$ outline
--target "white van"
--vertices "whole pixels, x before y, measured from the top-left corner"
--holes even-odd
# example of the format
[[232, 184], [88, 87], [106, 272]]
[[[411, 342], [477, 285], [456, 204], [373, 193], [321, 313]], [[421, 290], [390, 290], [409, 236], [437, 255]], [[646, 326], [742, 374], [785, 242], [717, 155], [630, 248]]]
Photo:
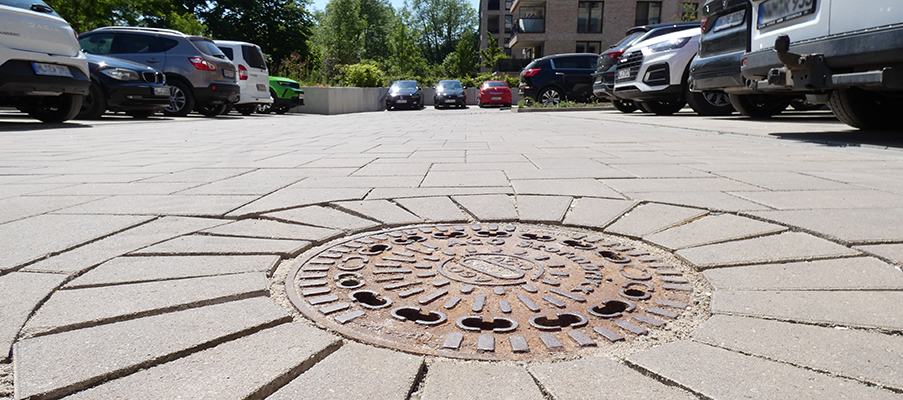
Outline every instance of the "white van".
[[234, 108], [243, 115], [249, 115], [255, 112], [259, 105], [272, 104], [273, 100], [269, 91], [269, 77], [266, 62], [259, 46], [251, 43], [236, 41], [215, 40], [214, 42], [220, 49], [236, 66], [239, 75], [240, 97]]

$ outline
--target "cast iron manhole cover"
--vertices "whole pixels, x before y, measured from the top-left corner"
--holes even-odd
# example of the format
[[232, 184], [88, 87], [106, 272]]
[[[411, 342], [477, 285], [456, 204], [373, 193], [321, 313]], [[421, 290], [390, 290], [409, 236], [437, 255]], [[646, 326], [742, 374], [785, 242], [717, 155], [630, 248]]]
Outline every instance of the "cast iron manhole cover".
[[629, 341], [678, 317], [689, 303], [693, 290], [683, 273], [643, 249], [574, 231], [522, 224], [477, 224], [416, 226], [359, 235], [333, 243], [300, 260], [286, 277], [286, 293], [293, 304], [307, 317], [331, 329], [361, 341], [416, 353], [475, 359], [520, 359], [541, 358], [620, 341]]

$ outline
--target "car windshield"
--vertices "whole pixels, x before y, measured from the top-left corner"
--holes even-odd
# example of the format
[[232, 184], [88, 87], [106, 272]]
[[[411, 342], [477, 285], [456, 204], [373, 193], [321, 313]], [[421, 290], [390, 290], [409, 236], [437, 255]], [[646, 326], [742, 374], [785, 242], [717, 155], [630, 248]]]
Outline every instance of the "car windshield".
[[638, 38], [646, 33], [647, 32], [635, 32], [635, 33], [628, 35], [618, 42], [610, 47], [611, 48], [618, 48], [623, 46], [628, 45], [635, 39]]
[[207, 55], [213, 56], [225, 59], [226, 57], [224, 53], [211, 41], [209, 39], [201, 38], [192, 38], [191, 40], [194, 45], [203, 53]]
[[415, 81], [398, 81], [394, 82], [391, 88], [393, 90], [412, 90], [417, 88], [417, 85]]
[[26, 9], [30, 9], [34, 11], [48, 13], [60, 17], [57, 13], [43, 1], [37, 0], [0, 0], [0, 5], [8, 6], [17, 8]]
[[437, 90], [461, 90], [462, 88], [462, 84], [458, 81], [440, 81], [438, 85], [437, 86]]

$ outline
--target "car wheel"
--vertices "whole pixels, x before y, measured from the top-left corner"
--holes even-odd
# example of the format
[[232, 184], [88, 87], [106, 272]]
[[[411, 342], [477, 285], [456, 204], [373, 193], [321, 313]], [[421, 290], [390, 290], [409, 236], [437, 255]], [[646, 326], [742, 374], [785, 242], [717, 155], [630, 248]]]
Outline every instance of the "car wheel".
[[786, 109], [790, 102], [788, 98], [779, 96], [757, 95], [737, 95], [731, 94], [729, 96], [732, 106], [742, 115], [752, 118], [769, 118], [782, 112]]
[[195, 99], [192, 90], [185, 84], [179, 81], [173, 81], [170, 85], [170, 105], [162, 111], [167, 116], [184, 117], [194, 109], [195, 103]]
[[235, 110], [239, 112], [241, 115], [246, 116], [253, 114], [257, 107], [257, 105], [251, 104], [249, 105], [244, 105], [234, 106]]
[[200, 107], [198, 110], [201, 114], [207, 117], [213, 117], [224, 114], [228, 113], [231, 109], [231, 105], [227, 104], [220, 104], [216, 105], [208, 105]]
[[78, 114], [76, 118], [81, 119], [98, 119], [105, 113], [107, 105], [106, 99], [102, 89], [98, 84], [92, 82], [89, 88], [89, 94], [83, 97], [82, 103]]
[[637, 104], [630, 100], [612, 100], [611, 102], [615, 108], [619, 111], [623, 113], [632, 113], [638, 109]]
[[899, 129], [898, 118], [897, 114], [903, 105], [903, 100], [880, 92], [868, 91], [856, 88], [836, 90], [830, 95], [828, 105], [839, 120], [853, 127], [865, 130], [894, 129]]
[[725, 93], [720, 91], [692, 92], [687, 89], [685, 95], [687, 102], [696, 113], [701, 116], [724, 116], [729, 115], [734, 112], [734, 108], [731, 104], [729, 96]]
[[83, 95], [71, 94], [64, 94], [57, 96], [50, 96], [40, 98], [24, 107], [28, 114], [32, 117], [46, 123], [60, 123], [75, 118], [81, 109], [81, 104], [83, 99]]
[[650, 101], [644, 103], [648, 110], [648, 111], [657, 115], [664, 116], [671, 115], [679, 111], [686, 105], [686, 101], [682, 99], [678, 100], [662, 101]]
[[562, 95], [557, 88], [547, 88], [542, 91], [539, 95], [539, 102], [546, 105], [551, 104], [558, 104], [562, 99]]
[[282, 106], [280, 107], [275, 107], [274, 109], [275, 113], [281, 115], [286, 114], [289, 110], [290, 107], [286, 106]]
[[154, 114], [156, 112], [152, 110], [128, 110], [130, 111], [126, 111], [126, 114], [136, 119], [145, 119]]

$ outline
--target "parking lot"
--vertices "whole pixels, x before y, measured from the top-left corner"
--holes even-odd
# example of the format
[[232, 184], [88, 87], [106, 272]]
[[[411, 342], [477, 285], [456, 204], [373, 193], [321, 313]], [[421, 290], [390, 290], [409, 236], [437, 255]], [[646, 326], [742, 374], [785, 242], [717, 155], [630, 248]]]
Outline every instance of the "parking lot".
[[[134, 119], [119, 117], [46, 125], [9, 110], [0, 110], [0, 290], [0, 392], [0, 398], [242, 398], [395, 399], [494, 398], [528, 399], [675, 398], [901, 398], [903, 390], [903, 172], [903, 137], [897, 132], [859, 132], [836, 120], [829, 111], [786, 112], [766, 122], [737, 117], [698, 117], [688, 108], [670, 117], [613, 110], [520, 112], [471, 106], [466, 109], [423, 109], [326, 116], [304, 114]], [[459, 225], [473, 236], [508, 229], [566, 229], [586, 247], [608, 244], [633, 260], [667, 300], [666, 312], [637, 300], [640, 309], [623, 317], [645, 331], [619, 330], [626, 340], [613, 341], [598, 328], [608, 321], [592, 316], [587, 326], [564, 325], [533, 341], [529, 335], [537, 325], [520, 322], [529, 351], [517, 347], [514, 337], [496, 333], [493, 351], [467, 331], [457, 348], [423, 328], [422, 349], [400, 351], [388, 333], [391, 320], [370, 341], [352, 330], [359, 322], [337, 322], [329, 312], [314, 322], [305, 313], [324, 298], [305, 298], [304, 264], [362, 233], [417, 227], [441, 232]], [[487, 317], [508, 315], [503, 305], [532, 308], [515, 290], [487, 290], [477, 285], [472, 313]], [[443, 295], [440, 281], [432, 281], [439, 302], [421, 299], [423, 307], [437, 310], [454, 293], [470, 308], [472, 287]], [[548, 319], [558, 310], [556, 301], [525, 292]], [[492, 357], [508, 345], [517, 357], [493, 362], [471, 360]], [[676, 274], [685, 282], [677, 286], [658, 285], [659, 278]], [[554, 279], [531, 284], [558, 294]], [[601, 269], [606, 276], [631, 275], [610, 265]], [[368, 283], [369, 287], [404, 301], [386, 286]], [[587, 309], [576, 295], [558, 300]], [[541, 249], [534, 240], [524, 251]]]

